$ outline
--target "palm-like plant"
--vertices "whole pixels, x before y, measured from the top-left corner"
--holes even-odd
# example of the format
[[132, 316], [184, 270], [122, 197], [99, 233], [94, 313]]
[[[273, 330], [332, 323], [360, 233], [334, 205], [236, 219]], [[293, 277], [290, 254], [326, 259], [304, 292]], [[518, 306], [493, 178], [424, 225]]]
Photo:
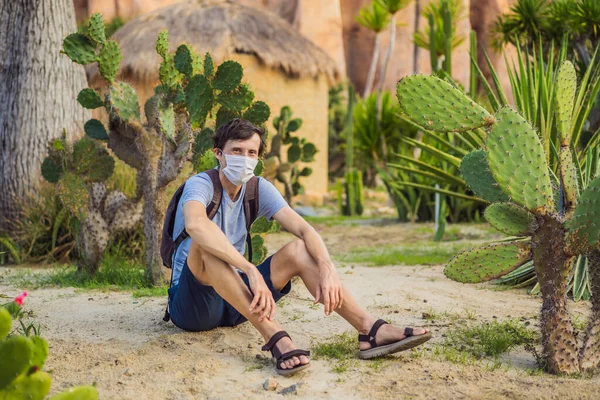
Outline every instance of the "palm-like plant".
[[381, 38], [380, 37], [381, 32], [386, 29], [390, 22], [390, 16], [388, 12], [381, 4], [379, 0], [374, 0], [372, 3], [365, 6], [359, 11], [359, 15], [356, 17], [356, 21], [361, 25], [375, 33], [375, 42], [371, 62], [368, 73], [367, 80], [363, 93], [363, 97], [367, 97], [370, 93], [373, 87], [376, 67], [379, 59], [380, 45]]
[[[422, 10], [422, 15], [429, 19], [429, 25], [425, 27], [423, 31], [416, 32], [413, 38], [414, 44], [426, 50], [431, 50], [438, 56], [444, 55], [446, 50], [446, 42], [451, 35], [451, 48], [454, 49], [459, 46], [465, 41], [465, 37], [456, 34], [456, 24], [452, 23], [450, 27], [445, 27], [444, 18], [444, 3], [446, 3], [450, 13], [451, 21], [455, 22], [465, 17], [465, 10], [462, 0], [440, 0], [431, 3]], [[448, 28], [452, 33], [448, 36]]]

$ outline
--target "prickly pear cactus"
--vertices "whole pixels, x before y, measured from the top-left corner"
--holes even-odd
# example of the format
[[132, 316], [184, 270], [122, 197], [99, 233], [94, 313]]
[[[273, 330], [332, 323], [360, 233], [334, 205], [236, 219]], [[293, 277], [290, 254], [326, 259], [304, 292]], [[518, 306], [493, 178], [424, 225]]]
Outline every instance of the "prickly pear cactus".
[[[48, 147], [49, 154], [42, 164], [42, 175], [48, 182], [56, 184], [56, 191], [65, 209], [81, 222], [77, 243], [81, 257], [80, 267], [93, 275], [98, 269], [102, 256], [111, 236], [117, 232], [134, 229], [141, 219], [141, 201], [127, 200], [124, 195], [119, 209], [108, 207], [104, 200], [107, 196], [105, 184], [114, 171], [114, 160], [102, 144], [91, 138], [90, 130], [99, 131], [103, 124], [93, 119], [86, 123], [86, 131], [88, 135], [71, 145], [64, 138], [53, 140]], [[113, 192], [112, 196], [119, 196], [119, 192]], [[94, 139], [100, 139], [98, 134]], [[96, 127], [89, 127], [90, 123]]]
[[[3, 331], [9, 332], [12, 321], [10, 313], [0, 306], [0, 399], [13, 400], [21, 399], [34, 400], [43, 400], [51, 389], [51, 376], [41, 370], [48, 355], [48, 344], [44, 339], [38, 336], [27, 337], [23, 336], [14, 336], [4, 339]], [[83, 386], [77, 388], [73, 388], [50, 398], [52, 399], [69, 400], [97, 400], [98, 396], [97, 390], [91, 386]]]
[[[481, 282], [500, 277], [525, 264], [533, 264], [543, 299], [540, 323], [545, 360], [551, 373], [572, 373], [600, 367], [600, 292], [600, 252], [600, 178], [583, 180], [581, 166], [575, 162], [571, 148], [571, 132], [575, 123], [573, 119], [573, 105], [577, 96], [577, 82], [573, 65], [567, 60], [561, 67], [556, 77], [556, 130], [559, 134], [555, 143], [543, 145], [542, 140], [553, 140], [553, 132], [538, 132], [515, 110], [507, 107], [499, 109], [495, 116], [490, 115], [458, 89], [436, 77], [418, 76], [403, 79], [398, 85], [398, 97], [402, 107], [414, 122], [426, 129], [447, 132], [459, 132], [482, 127], [488, 129], [485, 149], [472, 152], [463, 158], [460, 169], [464, 179], [476, 195], [492, 203], [486, 210], [485, 217], [492, 226], [507, 234], [525, 238], [490, 244], [458, 255], [446, 265], [444, 273], [452, 279], [462, 282]], [[577, 348], [577, 340], [566, 307], [567, 284], [573, 265], [577, 266], [577, 284], [581, 287], [581, 267], [588, 265], [592, 295], [592, 312], [582, 348]], [[548, 159], [553, 155], [545, 152], [553, 147], [559, 147], [557, 176], [550, 170]], [[587, 157], [590, 166], [594, 165], [597, 150], [591, 149]], [[585, 183], [588, 187], [580, 188], [580, 183]]]
[[[280, 115], [273, 119], [273, 127], [278, 131], [271, 140], [270, 152], [265, 157], [265, 177], [270, 180], [275, 179], [283, 184], [285, 188], [285, 198], [291, 205], [292, 197], [305, 191], [300, 181], [300, 178], [312, 175], [312, 168], [301, 166], [313, 161], [317, 150], [315, 144], [291, 135], [298, 130], [302, 124], [302, 120], [298, 118], [292, 120], [292, 112], [289, 106], [285, 106], [280, 111]], [[287, 150], [287, 157], [285, 162], [282, 155], [284, 145], [288, 145]]]
[[[83, 65], [97, 63], [99, 71], [108, 84], [107, 94], [104, 99], [94, 89], [86, 88], [80, 93], [78, 100], [84, 107], [92, 108], [104, 107], [108, 114], [109, 125], [107, 130], [98, 120], [90, 120], [85, 125], [85, 133], [93, 139], [106, 140], [109, 147], [115, 155], [137, 171], [137, 184], [139, 197], [143, 197], [143, 216], [146, 245], [146, 267], [148, 277], [157, 284], [162, 281], [161, 265], [159, 248], [160, 238], [157, 234], [164, 219], [165, 188], [182, 170], [194, 141], [205, 142], [206, 124], [216, 123], [212, 131], [231, 119], [244, 116], [257, 125], [265, 124], [270, 113], [266, 103], [254, 100], [254, 94], [243, 80], [243, 70], [240, 64], [234, 61], [226, 61], [216, 67], [209, 53], [202, 57], [186, 44], [182, 44], [172, 53], [169, 48], [169, 36], [167, 31], [160, 32], [156, 44], [156, 50], [162, 59], [158, 72], [161, 84], [155, 88], [155, 95], [144, 104], [145, 123], [142, 119], [138, 95], [132, 86], [118, 80], [119, 66], [122, 56], [118, 43], [106, 39], [101, 16], [95, 13], [83, 32], [70, 35], [63, 41], [63, 51], [72, 61]], [[54, 160], [45, 162], [43, 169], [48, 180], [57, 181], [61, 178], [61, 164]], [[212, 161], [201, 144], [194, 155], [194, 164], [203, 167]], [[101, 240], [83, 242], [84, 246], [94, 255], [101, 253]], [[106, 225], [110, 228], [111, 224], [106, 218], [103, 228], [97, 225], [89, 228], [89, 237], [102, 236], [99, 232], [106, 232]], [[102, 210], [97, 210], [94, 215], [102, 215]]]

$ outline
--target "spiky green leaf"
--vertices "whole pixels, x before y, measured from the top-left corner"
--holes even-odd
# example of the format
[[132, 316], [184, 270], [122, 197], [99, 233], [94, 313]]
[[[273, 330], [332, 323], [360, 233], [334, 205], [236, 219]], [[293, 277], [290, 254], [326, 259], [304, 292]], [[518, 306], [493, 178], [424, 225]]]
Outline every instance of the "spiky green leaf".
[[109, 83], [113, 83], [116, 76], [118, 72], [120, 63], [122, 59], [122, 55], [119, 46], [115, 40], [109, 40], [102, 48], [100, 52], [98, 57], [98, 61], [99, 69], [101, 74]]
[[287, 152], [288, 160], [289, 163], [294, 163], [300, 160], [302, 154], [302, 150], [300, 146], [296, 145], [292, 145], [288, 148]]
[[476, 150], [469, 153], [461, 160], [460, 169], [461, 174], [469, 187], [478, 197], [492, 203], [497, 202], [507, 202], [509, 198], [499, 187], [489, 169], [487, 155], [484, 150]]
[[485, 219], [495, 228], [502, 232], [512, 236], [522, 236], [531, 235], [536, 229], [535, 216], [528, 211], [512, 203], [495, 203], [486, 208], [485, 213]]
[[265, 102], [261, 101], [256, 101], [243, 113], [243, 118], [251, 122], [256, 125], [261, 125], [265, 123], [268, 119], [270, 115], [270, 108]]
[[245, 109], [250, 106], [254, 98], [254, 94], [249, 88], [246, 84], [241, 84], [234, 89], [230, 91], [223, 91], [218, 94], [215, 100], [224, 107], [229, 110], [241, 112]]
[[204, 60], [204, 74], [206, 78], [212, 78], [214, 73], [214, 63], [211, 55], [207, 52], [205, 55]]
[[90, 109], [94, 109], [105, 105], [100, 96], [94, 89], [88, 88], [83, 88], [79, 93], [77, 97], [77, 101], [85, 108]]
[[95, 119], [89, 119], [84, 125], [84, 130], [87, 135], [92, 138], [98, 140], [109, 140], [108, 134], [103, 124], [99, 120]]
[[600, 177], [597, 177], [591, 181], [586, 189], [582, 192], [572, 218], [566, 223], [573, 235], [572, 243], [576, 249], [584, 250], [600, 246]]
[[531, 243], [527, 240], [518, 240], [520, 241], [503, 242], [486, 245], [467, 251], [463, 252], [456, 256], [445, 266], [444, 271], [445, 275], [449, 278], [456, 281], [466, 283], [476, 283], [488, 281], [502, 276], [514, 270], [526, 262], [531, 259]]
[[106, 42], [105, 28], [104, 23], [102, 17], [100, 13], [93, 13], [88, 22], [88, 29], [87, 33], [90, 38], [97, 43], [101, 44], [105, 44]]
[[74, 62], [83, 65], [95, 62], [97, 58], [95, 52], [96, 48], [92, 42], [84, 35], [77, 33], [73, 33], [66, 37], [63, 42], [63, 52]]
[[306, 143], [302, 148], [302, 161], [305, 162], [312, 162], [314, 159], [314, 157], [317, 152], [316, 146], [312, 143]]
[[159, 32], [156, 44], [156, 50], [159, 55], [164, 59], [166, 58], [169, 52], [169, 46], [168, 41], [169, 37], [168, 32], [166, 29]]
[[109, 87], [109, 95], [108, 100], [112, 107], [110, 112], [116, 114], [121, 119], [126, 121], [129, 120], [140, 120], [140, 114], [138, 96], [134, 88], [125, 82], [116, 82]]
[[220, 65], [217, 69], [213, 82], [213, 87], [218, 90], [225, 91], [230, 91], [236, 88], [241, 82], [243, 74], [243, 69], [241, 65], [237, 62], [232, 60], [227, 60]]
[[209, 112], [212, 108], [214, 99], [212, 87], [204, 75], [195, 75], [190, 80], [190, 81], [184, 90], [186, 99], [186, 104], [193, 126], [203, 126]]
[[188, 46], [182, 43], [177, 49], [174, 58], [174, 65], [177, 70], [189, 78], [192, 74], [193, 70], [193, 63], [192, 54]]

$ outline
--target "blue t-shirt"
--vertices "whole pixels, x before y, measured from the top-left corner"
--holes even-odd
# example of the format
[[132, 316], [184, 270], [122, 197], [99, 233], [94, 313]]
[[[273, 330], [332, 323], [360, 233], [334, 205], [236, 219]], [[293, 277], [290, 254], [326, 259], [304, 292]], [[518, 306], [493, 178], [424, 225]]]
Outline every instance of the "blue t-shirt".
[[[232, 244], [243, 256], [245, 252], [246, 240], [245, 214], [243, 204], [243, 200], [247, 184], [243, 184], [237, 201], [232, 201], [224, 189], [220, 206], [212, 221], [221, 229]], [[184, 223], [183, 205], [189, 201], [198, 201], [207, 208], [213, 197], [213, 183], [206, 173], [202, 172], [191, 177], [187, 181], [176, 211], [173, 234], [175, 238], [184, 230]], [[277, 211], [288, 204], [276, 188], [266, 179], [258, 177], [259, 203], [258, 217], [264, 216], [270, 220]], [[177, 284], [185, 261], [188, 255], [191, 242], [191, 236], [180, 244], [173, 257], [173, 285]]]

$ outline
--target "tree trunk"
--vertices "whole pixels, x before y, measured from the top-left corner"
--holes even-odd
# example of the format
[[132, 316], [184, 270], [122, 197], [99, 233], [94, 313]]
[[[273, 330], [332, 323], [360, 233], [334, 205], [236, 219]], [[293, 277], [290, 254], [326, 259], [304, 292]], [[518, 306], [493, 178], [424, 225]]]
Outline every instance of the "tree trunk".
[[574, 373], [579, 371], [577, 341], [575, 337], [573, 327], [566, 309], [566, 300], [568, 276], [571, 264], [571, 259], [566, 253], [566, 234], [564, 225], [553, 216], [542, 216], [538, 218], [539, 228], [532, 237], [533, 258], [543, 300], [541, 312], [540, 325], [544, 354], [549, 372], [554, 373]]
[[588, 269], [590, 276], [590, 280], [592, 295], [592, 309], [588, 324], [585, 340], [579, 356], [580, 366], [582, 370], [592, 370], [600, 367], [600, 249], [596, 249], [587, 255], [588, 261]]
[[160, 251], [160, 243], [165, 210], [165, 187], [160, 188], [158, 184], [158, 167], [152, 162], [147, 162], [142, 169], [137, 171], [140, 177], [136, 183], [142, 187], [144, 199], [143, 208], [143, 228], [146, 246], [145, 261], [147, 278], [154, 284], [157, 285], [163, 281], [163, 277], [161, 268], [162, 262]]
[[375, 76], [376, 67], [378, 63], [379, 58], [380, 46], [380, 35], [378, 32], [375, 37], [375, 43], [372, 58], [367, 77], [367, 80], [363, 94], [363, 98], [368, 97], [372, 90]]
[[60, 53], [63, 38], [76, 29], [73, 0], [38, 1], [12, 0], [0, 4], [0, 71], [0, 125], [0, 233], [7, 232], [11, 221], [17, 217], [21, 200], [28, 193], [35, 193], [40, 175], [40, 169], [50, 139], [60, 137], [62, 130], [66, 129], [68, 138], [78, 137], [89, 112], [79, 105], [76, 100], [78, 92], [87, 85], [84, 69]]

